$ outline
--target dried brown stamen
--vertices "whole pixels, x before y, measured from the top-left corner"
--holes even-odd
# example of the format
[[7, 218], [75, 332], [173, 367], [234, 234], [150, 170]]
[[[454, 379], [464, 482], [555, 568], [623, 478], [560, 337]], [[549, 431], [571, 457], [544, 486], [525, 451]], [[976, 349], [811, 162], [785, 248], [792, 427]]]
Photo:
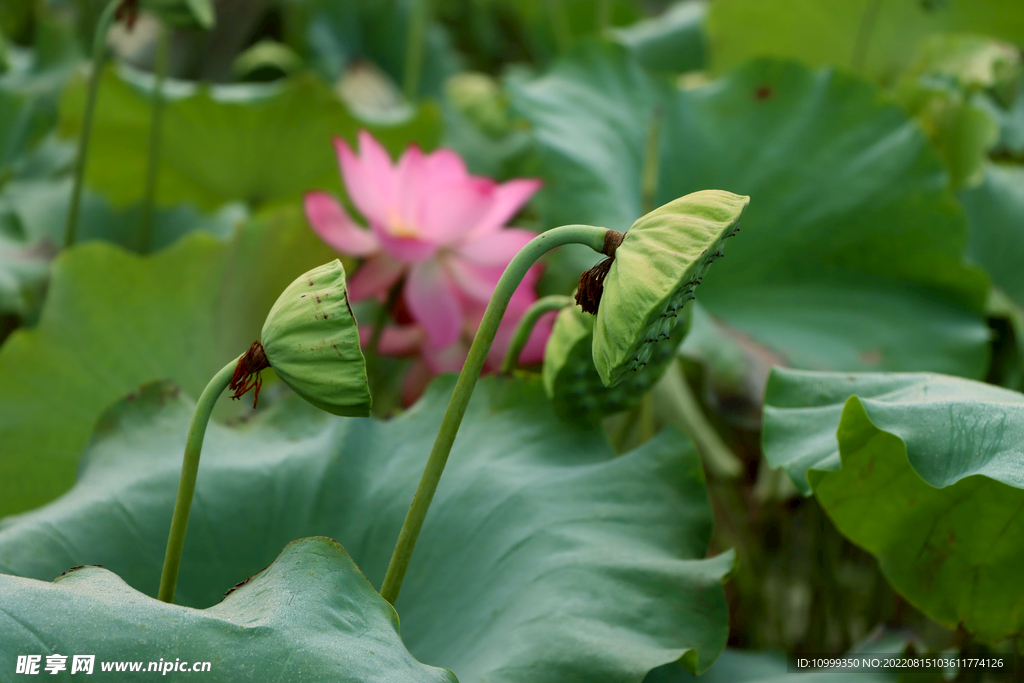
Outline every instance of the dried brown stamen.
[[581, 275], [575, 299], [577, 304], [581, 306], [582, 311], [596, 315], [603, 291], [603, 284], [614, 260], [615, 251], [625, 238], [625, 233], [609, 230], [605, 234], [604, 245], [602, 251], [608, 257]]
[[581, 275], [575, 298], [576, 303], [582, 307], [582, 311], [596, 315], [603, 291], [603, 283], [614, 260], [612, 257], [608, 257]]
[[253, 408], [257, 406], [258, 395], [262, 385], [261, 371], [270, 367], [263, 347], [260, 341], [255, 341], [246, 352], [239, 359], [228, 388], [236, 392], [230, 397], [234, 400], [240, 398], [251, 389], [255, 389]]

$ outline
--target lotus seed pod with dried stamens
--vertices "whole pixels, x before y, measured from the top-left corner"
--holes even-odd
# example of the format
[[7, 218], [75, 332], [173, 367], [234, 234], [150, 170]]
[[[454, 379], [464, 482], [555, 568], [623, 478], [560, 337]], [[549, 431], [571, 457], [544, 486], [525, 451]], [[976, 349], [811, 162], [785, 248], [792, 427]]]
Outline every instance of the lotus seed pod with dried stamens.
[[679, 314], [680, 322], [672, 329], [670, 342], [655, 346], [646, 366], [613, 387], [605, 387], [592, 359], [592, 343], [595, 318], [578, 307], [562, 309], [558, 316], [545, 350], [543, 373], [544, 386], [557, 415], [564, 420], [581, 427], [593, 427], [604, 417], [637, 405], [645, 394], [660, 378], [675, 356], [676, 350], [689, 328], [690, 310], [686, 309]]
[[629, 230], [615, 252], [614, 260], [606, 276], [595, 322], [592, 352], [595, 365], [605, 386], [614, 386], [630, 374], [641, 370], [659, 354], [658, 346], [674, 343], [674, 332], [684, 305], [695, 297], [695, 291], [709, 265], [724, 254], [724, 242], [739, 230], [735, 226], [749, 201], [748, 197], [718, 190], [705, 190], [675, 200], [638, 219]]
[[268, 364], [282, 380], [298, 394], [314, 405], [335, 415], [352, 416], [368, 416], [371, 404], [364, 359], [361, 351], [357, 323], [349, 305], [344, 268], [336, 260], [307, 272], [286, 288], [268, 314], [261, 336], [262, 348]]

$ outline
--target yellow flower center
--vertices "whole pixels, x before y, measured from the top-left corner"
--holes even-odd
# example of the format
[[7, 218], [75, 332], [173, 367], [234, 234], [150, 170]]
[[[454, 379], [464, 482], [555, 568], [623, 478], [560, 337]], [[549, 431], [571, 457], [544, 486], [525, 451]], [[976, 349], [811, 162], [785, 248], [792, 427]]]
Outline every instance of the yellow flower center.
[[419, 237], [419, 234], [415, 227], [404, 222], [396, 208], [389, 208], [388, 213], [388, 217], [387, 228], [390, 233], [396, 237], [403, 238], [410, 238], [414, 239]]

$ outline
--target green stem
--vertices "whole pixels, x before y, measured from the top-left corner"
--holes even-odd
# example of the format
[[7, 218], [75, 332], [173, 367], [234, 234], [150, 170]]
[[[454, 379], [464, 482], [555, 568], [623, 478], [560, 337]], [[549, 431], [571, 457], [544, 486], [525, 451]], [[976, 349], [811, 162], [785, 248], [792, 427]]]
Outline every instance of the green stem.
[[605, 425], [606, 436], [618, 455], [622, 455], [628, 451], [631, 444], [636, 443], [635, 434], [638, 430], [641, 416], [642, 402], [625, 412], [606, 418]]
[[564, 4], [564, 0], [546, 0], [543, 4], [547, 7], [552, 28], [558, 50], [561, 53], [568, 51], [572, 43], [572, 33]]
[[158, 595], [158, 599], [169, 603], [173, 601], [196, 480], [205, 432], [213, 409], [219, 397], [228, 386], [232, 378], [238, 359], [236, 358], [219, 371], [211, 380], [202, 393], [196, 406], [189, 428], [184, 455], [181, 475], [169, 535]]
[[389, 314], [401, 294], [405, 281], [404, 279], [400, 279], [391, 288], [384, 304], [378, 310], [375, 317], [371, 335], [366, 348], [367, 355], [371, 356], [375, 359], [378, 354], [378, 347], [388, 320]]
[[[389, 313], [393, 308], [402, 292], [405, 280], [401, 279], [391, 287], [386, 300], [379, 308], [375, 314], [371, 334], [364, 351], [367, 375], [370, 385], [371, 395], [375, 397], [386, 393], [389, 383], [395, 379], [391, 373], [381, 372], [380, 354], [378, 350], [384, 331], [389, 319]], [[386, 417], [394, 407], [385, 402], [374, 400], [373, 415], [377, 417]]]
[[604, 248], [607, 229], [590, 226], [574, 225], [555, 228], [537, 236], [521, 249], [508, 265], [496, 286], [484, 314], [455, 387], [424, 470], [396, 544], [380, 593], [389, 603], [394, 604], [399, 592], [420, 531], [449, 455], [463, 416], [503, 315], [514, 292], [531, 266], [545, 253], [556, 247], [572, 243], [583, 244], [600, 253]]
[[855, 40], [854, 50], [851, 59], [851, 70], [860, 71], [865, 65], [868, 49], [875, 26], [881, 0], [869, 0], [864, 10]]
[[597, 28], [601, 35], [605, 34], [609, 30], [611, 15], [611, 0], [598, 0], [597, 5]]
[[73, 185], [64, 239], [64, 249], [72, 246], [75, 242], [82, 187], [94, 112], [98, 89], [106, 54], [106, 35], [113, 22], [115, 13], [122, 0], [111, 0], [100, 15], [95, 31], [93, 43], [92, 66], [87, 93], [87, 97], [80, 135], [74, 172]]
[[639, 406], [640, 411], [639, 416], [639, 436], [641, 445], [652, 439], [656, 435], [657, 431], [655, 423], [655, 417], [654, 404], [651, 392], [647, 392], [641, 399]]
[[152, 249], [153, 218], [160, 151], [162, 116], [164, 104], [163, 87], [168, 65], [169, 41], [170, 32], [166, 24], [161, 24], [157, 44], [154, 67], [155, 78], [153, 87], [146, 178], [141, 213], [139, 239], [139, 254], [147, 254]]
[[539, 299], [528, 308], [518, 323], [505, 355], [501, 368], [501, 373], [510, 374], [517, 366], [519, 357], [539, 319], [546, 313], [573, 305], [574, 301], [571, 297], [563, 295], [551, 295]]
[[659, 148], [662, 111], [660, 107], [656, 107], [652, 112], [645, 143], [645, 154], [642, 171], [641, 188], [641, 215], [645, 215], [653, 210], [658, 181], [659, 169]]
[[424, 40], [428, 16], [430, 7], [429, 0], [412, 0], [412, 4], [407, 42], [407, 49], [404, 76], [404, 95], [409, 102], [413, 101], [417, 93], [422, 66]]
[[670, 367], [655, 388], [659, 395], [659, 402], [670, 414], [665, 415], [666, 421], [671, 422], [682, 429], [693, 441], [711, 473], [721, 478], [734, 478], [743, 472], [743, 465], [724, 442], [706, 417], [680, 367]]

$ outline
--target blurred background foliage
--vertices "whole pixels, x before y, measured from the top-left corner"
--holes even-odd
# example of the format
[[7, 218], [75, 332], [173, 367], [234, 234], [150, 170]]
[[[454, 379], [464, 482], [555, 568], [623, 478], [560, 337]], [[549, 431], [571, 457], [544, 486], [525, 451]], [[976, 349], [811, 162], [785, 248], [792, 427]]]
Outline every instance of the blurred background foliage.
[[[838, 371], [932, 371], [1024, 389], [1024, 69], [1024, 4], [1014, 0], [733, 0], [666, 2], [631, 0], [216, 0], [216, 27], [171, 31], [153, 249], [168, 271], [144, 276], [172, 312], [147, 319], [144, 299], [126, 305], [115, 287], [89, 285], [94, 274], [136, 267], [92, 243], [59, 254], [88, 74], [86, 56], [103, 3], [94, 0], [4, 0], [0, 19], [0, 341], [0, 437], [21, 458], [0, 460], [0, 476], [20, 486], [0, 501], [2, 513], [20, 512], [52, 499], [71, 485], [79, 455], [102, 408], [144, 381], [169, 377], [195, 393], [230, 340], [218, 331], [133, 366], [132, 347], [213, 323], [230, 303], [245, 337], [282, 283], [326, 254], [298, 215], [303, 190], [317, 188], [343, 195], [329, 138], [369, 129], [395, 156], [408, 145], [452, 147], [475, 172], [497, 178], [542, 177], [546, 186], [515, 223], [534, 230], [585, 222], [625, 230], [640, 214], [687, 192], [714, 186], [753, 196], [741, 237], [702, 287], [690, 334], [660, 383], [604, 422], [615, 449], [625, 452], [672, 423], [695, 435], [704, 459], [716, 522], [710, 553], [736, 548], [739, 557], [728, 591], [731, 648], [837, 654], [882, 638], [890, 649], [981, 648], [963, 631], [933, 622], [890, 587], [875, 557], [840, 534], [816, 497], [806, 497], [761, 455], [762, 401], [771, 365]], [[78, 241], [104, 241], [136, 251], [159, 20], [143, 11], [130, 29], [118, 24], [107, 39], [116, 58], [102, 72]], [[568, 248], [549, 257], [541, 292], [568, 294], [595, 257]], [[399, 360], [375, 365], [379, 412], [397, 411]], [[220, 291], [211, 311], [195, 303], [185, 284], [194, 275]], [[104, 329], [131, 330], [122, 349], [88, 330], [102, 318]], [[191, 257], [173, 244], [196, 230], [212, 240]], [[57, 418], [62, 428], [41, 441], [35, 415]], [[424, 20], [422, 52], [410, 60], [408, 35]], [[720, 666], [744, 671], [744, 653], [726, 653]], [[42, 375], [57, 397], [29, 388]], [[651, 680], [677, 680], [677, 667], [652, 674]], [[197, 361], [185, 376], [178, 355]], [[116, 382], [98, 376], [117, 365]], [[995, 648], [1021, 648], [1020, 636]]]

